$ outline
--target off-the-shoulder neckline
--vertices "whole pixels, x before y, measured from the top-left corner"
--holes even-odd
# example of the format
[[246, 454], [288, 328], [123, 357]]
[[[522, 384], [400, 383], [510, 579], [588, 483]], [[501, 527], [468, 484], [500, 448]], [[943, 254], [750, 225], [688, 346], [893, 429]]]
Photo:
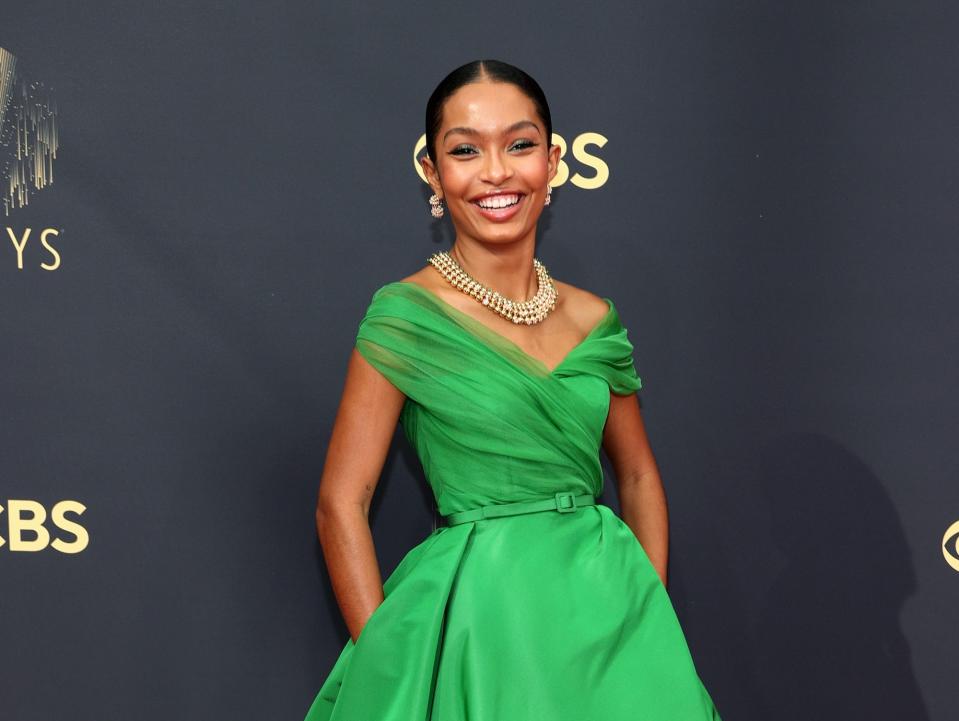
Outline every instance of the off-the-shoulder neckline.
[[551, 368], [542, 360], [530, 354], [516, 343], [470, 315], [450, 304], [435, 293], [421, 284], [411, 281], [395, 281], [380, 288], [399, 287], [416, 291], [433, 302], [435, 306], [453, 318], [464, 331], [484, 341], [502, 355], [499, 346], [505, 346], [544, 371], [552, 377], [593, 339], [597, 334], [616, 315], [616, 309], [612, 300], [606, 296], [601, 298], [609, 305], [606, 313], [590, 330], [587, 334], [570, 349], [556, 365]]

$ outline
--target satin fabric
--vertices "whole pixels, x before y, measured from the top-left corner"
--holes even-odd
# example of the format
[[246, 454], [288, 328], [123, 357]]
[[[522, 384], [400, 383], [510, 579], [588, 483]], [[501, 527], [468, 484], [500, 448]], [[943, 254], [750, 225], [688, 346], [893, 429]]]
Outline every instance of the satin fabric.
[[[544, 512], [469, 522], [437, 529], [409, 551], [384, 584], [384, 597], [355, 642], [348, 640], [309, 709], [304, 721], [719, 721], [719, 714], [698, 675], [668, 594], [634, 533], [608, 506], [598, 504], [569, 513]], [[540, 499], [561, 491], [599, 495], [604, 485], [599, 453], [611, 393], [631, 394], [642, 386], [633, 364], [632, 345], [610, 298], [606, 315], [552, 370], [518, 346], [415, 282], [393, 282], [376, 290], [356, 333], [356, 349], [407, 397], [399, 421], [420, 459], [441, 515], [489, 504]]]

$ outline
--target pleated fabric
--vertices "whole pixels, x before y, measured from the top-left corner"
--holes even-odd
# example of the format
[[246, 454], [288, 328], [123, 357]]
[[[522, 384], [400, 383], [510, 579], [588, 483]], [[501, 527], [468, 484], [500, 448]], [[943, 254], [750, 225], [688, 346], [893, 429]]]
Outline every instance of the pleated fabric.
[[[636, 536], [608, 506], [598, 505], [563, 514], [547, 512], [483, 520], [438, 528], [410, 551], [384, 583], [384, 599], [355, 642], [348, 640], [309, 709], [304, 721], [717, 721], [720, 717], [698, 674], [668, 595]], [[608, 312], [553, 370], [520, 347], [417, 283], [393, 282], [377, 289], [356, 333], [356, 349], [407, 397], [399, 421], [422, 463], [441, 515], [485, 505], [548, 498], [561, 491], [600, 495], [604, 481], [599, 452], [611, 394], [630, 394], [642, 387], [632, 357], [633, 347], [609, 297]]]

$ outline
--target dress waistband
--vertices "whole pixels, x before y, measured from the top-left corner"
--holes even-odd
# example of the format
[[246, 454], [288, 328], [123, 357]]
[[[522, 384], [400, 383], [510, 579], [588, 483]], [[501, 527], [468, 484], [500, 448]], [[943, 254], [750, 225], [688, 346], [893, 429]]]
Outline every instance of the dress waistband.
[[595, 505], [596, 501], [593, 495], [589, 494], [575, 495], [572, 491], [556, 492], [553, 497], [541, 500], [501, 504], [492, 504], [450, 514], [443, 517], [450, 526], [477, 520], [555, 510], [560, 513], [573, 513], [580, 507]]

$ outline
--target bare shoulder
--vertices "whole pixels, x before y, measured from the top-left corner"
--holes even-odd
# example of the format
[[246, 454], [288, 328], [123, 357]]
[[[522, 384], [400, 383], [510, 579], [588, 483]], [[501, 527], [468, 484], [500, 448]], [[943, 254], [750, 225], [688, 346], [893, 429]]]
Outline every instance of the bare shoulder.
[[455, 288], [440, 275], [432, 265], [428, 264], [419, 270], [403, 278], [398, 282], [413, 283], [426, 289], [450, 305], [468, 312], [473, 304], [472, 300]]
[[441, 277], [431, 265], [428, 264], [417, 271], [399, 280], [399, 282], [412, 282], [433, 290], [445, 289], [448, 284]]
[[600, 296], [592, 292], [555, 279], [553, 279], [560, 297], [558, 308], [562, 308], [563, 314], [574, 324], [584, 329], [590, 329], [602, 320], [610, 309], [607, 302]]

